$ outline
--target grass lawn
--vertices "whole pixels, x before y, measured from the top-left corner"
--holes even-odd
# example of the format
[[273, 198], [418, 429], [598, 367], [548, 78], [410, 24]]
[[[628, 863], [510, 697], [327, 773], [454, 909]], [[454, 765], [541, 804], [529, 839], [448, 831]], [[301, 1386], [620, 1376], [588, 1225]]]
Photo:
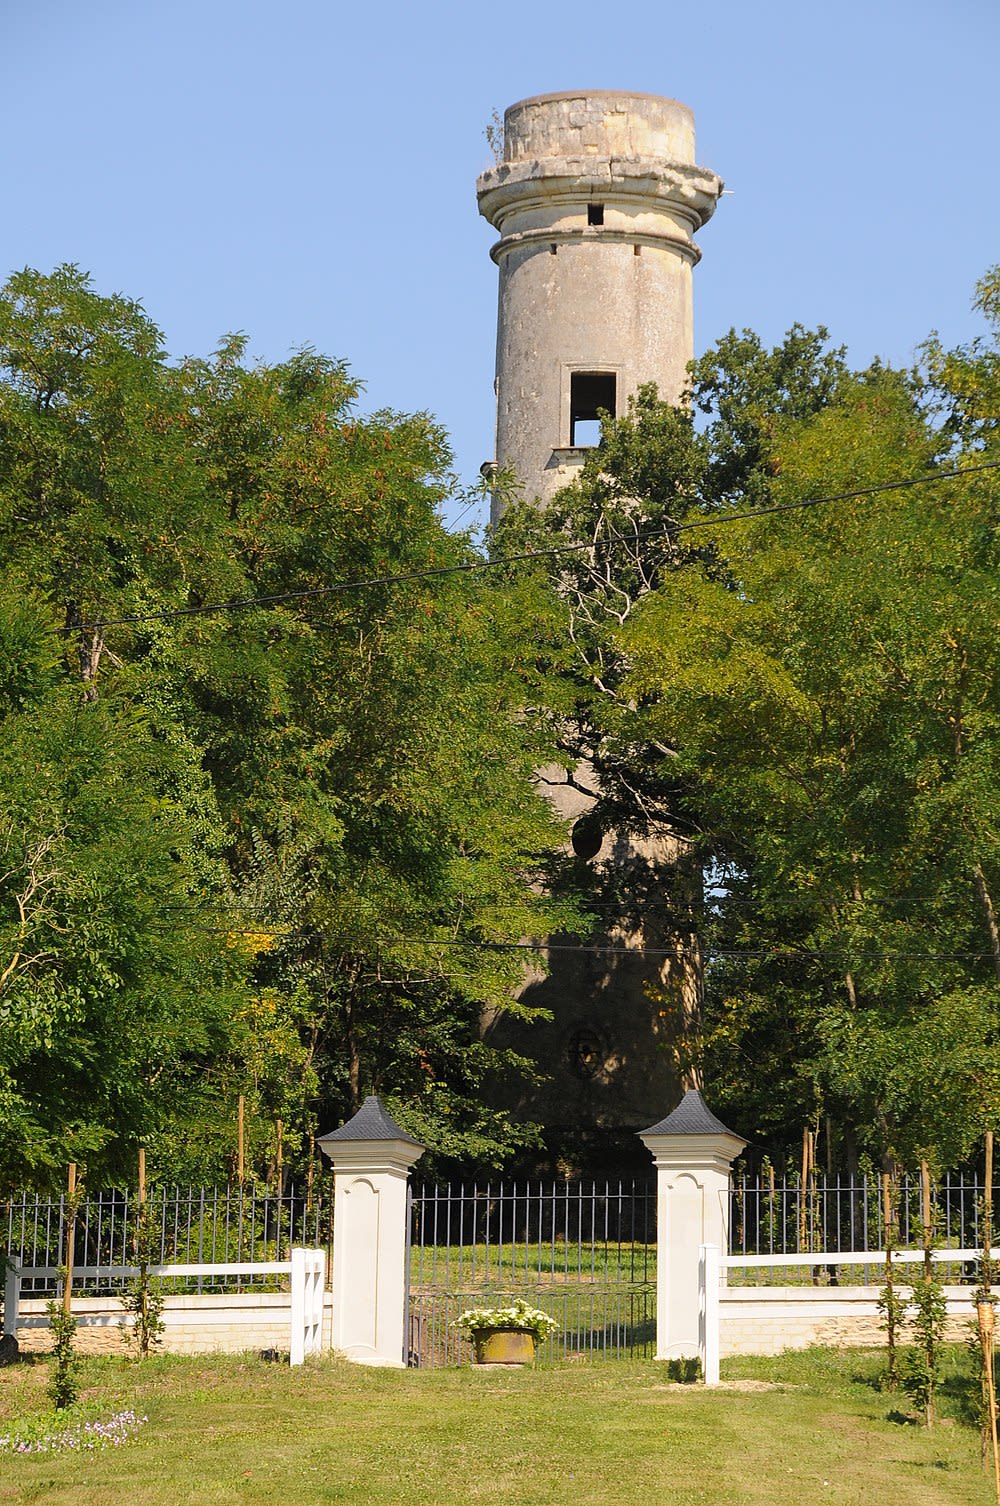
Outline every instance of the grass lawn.
[[[81, 1369], [82, 1400], [148, 1413], [149, 1422], [127, 1448], [88, 1455], [0, 1456], [0, 1501], [65, 1506], [211, 1506], [322, 1506], [325, 1502], [372, 1506], [441, 1506], [469, 1502], [545, 1506], [835, 1506], [984, 1506], [993, 1500], [992, 1479], [980, 1470], [978, 1431], [960, 1418], [968, 1399], [961, 1351], [955, 1351], [943, 1395], [944, 1422], [930, 1433], [902, 1419], [900, 1402], [875, 1388], [879, 1357], [860, 1351], [812, 1351], [768, 1360], [735, 1359], [723, 1367], [724, 1389], [670, 1386], [654, 1362], [596, 1362], [520, 1371], [478, 1370], [377, 1371], [326, 1359], [294, 1371], [250, 1357], [156, 1358], [141, 1364], [114, 1357], [88, 1360]], [[47, 1363], [40, 1361], [0, 1370], [0, 1425], [46, 1406]]]

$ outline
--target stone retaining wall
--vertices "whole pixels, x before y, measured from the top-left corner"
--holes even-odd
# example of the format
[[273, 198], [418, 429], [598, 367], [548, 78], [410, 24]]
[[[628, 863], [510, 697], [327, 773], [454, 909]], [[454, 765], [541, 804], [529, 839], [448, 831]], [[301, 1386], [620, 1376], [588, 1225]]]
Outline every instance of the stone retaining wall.
[[[162, 1316], [165, 1327], [160, 1347], [165, 1352], [195, 1354], [273, 1349], [288, 1353], [290, 1341], [290, 1294], [284, 1293], [165, 1296]], [[78, 1323], [76, 1348], [81, 1354], [120, 1353], [124, 1349], [121, 1330], [124, 1316], [119, 1302], [112, 1298], [81, 1298], [73, 1300], [73, 1313]], [[19, 1304], [17, 1338], [22, 1352], [44, 1352], [51, 1348], [45, 1301], [23, 1298]], [[327, 1292], [324, 1304], [323, 1348], [330, 1348], [332, 1325], [332, 1300]]]
[[[785, 1349], [800, 1349], [814, 1345], [841, 1346], [882, 1345], [885, 1341], [877, 1305], [878, 1288], [869, 1286], [803, 1287], [725, 1287], [720, 1296], [720, 1352], [723, 1357], [740, 1354], [775, 1354]], [[968, 1335], [968, 1325], [975, 1317], [971, 1286], [945, 1286], [948, 1316], [946, 1341], [962, 1343]]]

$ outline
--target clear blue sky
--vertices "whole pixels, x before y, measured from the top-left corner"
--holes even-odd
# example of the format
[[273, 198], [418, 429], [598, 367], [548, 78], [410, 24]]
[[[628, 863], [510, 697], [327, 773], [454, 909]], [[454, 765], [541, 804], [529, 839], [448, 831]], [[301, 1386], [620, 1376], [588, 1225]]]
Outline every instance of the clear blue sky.
[[492, 111], [529, 94], [581, 87], [631, 89], [681, 98], [696, 111], [699, 161], [721, 174], [731, 191], [699, 238], [705, 256], [695, 274], [697, 350], [736, 325], [775, 341], [792, 322], [825, 323], [859, 366], [876, 355], [900, 365], [933, 327], [951, 344], [978, 332], [969, 304], [976, 279], [1000, 257], [1000, 113], [997, 102], [1000, 8], [995, 0], [841, 0], [833, 5], [801, 0], [709, 0], [503, 4], [236, 0], [0, 0], [0, 83], [6, 108], [0, 270], [73, 261], [90, 271], [98, 288], [141, 298], [174, 356], [209, 353], [225, 331], [246, 330], [254, 354], [276, 360], [303, 343], [347, 360], [366, 386], [366, 406], [431, 410], [452, 434], [458, 469], [469, 480], [492, 451], [496, 271], [487, 255], [494, 234], [476, 212], [474, 178], [490, 161], [484, 130]]

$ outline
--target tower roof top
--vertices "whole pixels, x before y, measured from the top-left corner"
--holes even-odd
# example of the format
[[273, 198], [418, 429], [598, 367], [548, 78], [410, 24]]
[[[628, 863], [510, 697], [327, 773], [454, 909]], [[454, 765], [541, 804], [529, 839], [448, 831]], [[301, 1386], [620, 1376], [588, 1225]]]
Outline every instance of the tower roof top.
[[576, 90], [556, 91], [526, 97], [511, 104], [507, 109], [511, 111], [520, 110], [523, 106], [570, 99], [580, 99], [597, 97], [623, 100], [628, 99], [653, 101], [674, 106], [690, 114], [690, 108], [672, 97], [638, 91], [607, 89], [580, 89]]
[[595, 163], [601, 159], [617, 158], [694, 164], [694, 118], [691, 109], [670, 97], [616, 90], [576, 90], [532, 96], [510, 105], [504, 113], [503, 163], [510, 165], [538, 159], [579, 158]]

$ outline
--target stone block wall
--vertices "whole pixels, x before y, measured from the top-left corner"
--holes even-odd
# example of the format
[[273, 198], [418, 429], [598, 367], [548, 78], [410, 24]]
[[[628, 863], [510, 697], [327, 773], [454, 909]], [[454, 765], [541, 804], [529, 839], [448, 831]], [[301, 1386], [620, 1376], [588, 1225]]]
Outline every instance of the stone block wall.
[[[722, 1290], [720, 1301], [720, 1352], [723, 1357], [743, 1354], [772, 1355], [787, 1349], [800, 1349], [812, 1346], [879, 1346], [886, 1342], [877, 1305], [878, 1288], [870, 1286], [846, 1286], [838, 1287], [727, 1287]], [[963, 1342], [968, 1336], [968, 1326], [975, 1318], [971, 1286], [946, 1286], [945, 1290], [948, 1314], [946, 1342]]]
[[[163, 1315], [165, 1330], [159, 1347], [165, 1352], [187, 1354], [273, 1349], [288, 1352], [290, 1339], [290, 1295], [286, 1293], [233, 1294], [165, 1297]], [[112, 1298], [82, 1298], [73, 1300], [73, 1313], [77, 1320], [77, 1351], [83, 1354], [121, 1353], [123, 1313], [119, 1302]], [[22, 1299], [19, 1308], [17, 1339], [22, 1352], [47, 1352], [51, 1347], [45, 1301]], [[332, 1328], [332, 1300], [327, 1292], [324, 1304], [323, 1348], [330, 1348]]]

